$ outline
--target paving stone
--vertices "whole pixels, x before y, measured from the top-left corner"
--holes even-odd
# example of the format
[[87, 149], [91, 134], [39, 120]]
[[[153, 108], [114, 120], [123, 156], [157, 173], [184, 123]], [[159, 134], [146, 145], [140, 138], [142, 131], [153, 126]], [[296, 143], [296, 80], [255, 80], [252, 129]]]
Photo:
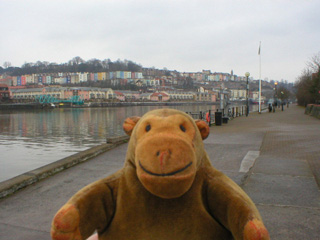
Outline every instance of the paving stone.
[[293, 239], [296, 240], [320, 240], [320, 209], [299, 207], [278, 206], [258, 205], [258, 209], [270, 234], [270, 239], [283, 240]]
[[315, 207], [320, 208], [320, 192], [319, 192], [315, 181], [313, 177], [294, 177], [283, 175], [274, 175], [262, 174], [252, 174], [249, 179], [247, 183], [243, 187], [243, 188], [253, 200], [255, 203], [264, 204], [269, 204], [286, 205], [306, 207]]
[[33, 240], [37, 239], [46, 240], [51, 240], [50, 234], [49, 230], [48, 232], [37, 231], [39, 230], [28, 229], [15, 225], [9, 225], [0, 223], [0, 239], [15, 240]]
[[265, 156], [261, 156], [257, 159], [253, 169], [254, 173], [261, 173], [273, 175], [279, 175], [300, 176], [304, 176], [311, 177], [313, 176], [311, 171], [306, 160], [300, 160], [292, 158], [277, 157], [268, 155], [263, 155]]

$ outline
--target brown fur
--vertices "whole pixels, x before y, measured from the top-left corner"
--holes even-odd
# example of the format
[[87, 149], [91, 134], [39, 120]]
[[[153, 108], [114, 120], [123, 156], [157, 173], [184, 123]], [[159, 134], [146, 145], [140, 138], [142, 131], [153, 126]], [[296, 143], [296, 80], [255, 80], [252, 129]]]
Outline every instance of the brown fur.
[[194, 121], [188, 115], [176, 110], [164, 109], [149, 112], [140, 119], [139, 117], [127, 118], [123, 126], [126, 133], [131, 136], [124, 167], [112, 175], [88, 186], [81, 190], [68, 201], [59, 211], [53, 220], [51, 233], [53, 239], [87, 239], [96, 229], [100, 240], [117, 239], [136, 240], [163, 239], [200, 239], [228, 239], [265, 240], [269, 239], [268, 233], [254, 204], [238, 185], [222, 173], [212, 167], [203, 146], [202, 140], [208, 136], [210, 128], [202, 121]]

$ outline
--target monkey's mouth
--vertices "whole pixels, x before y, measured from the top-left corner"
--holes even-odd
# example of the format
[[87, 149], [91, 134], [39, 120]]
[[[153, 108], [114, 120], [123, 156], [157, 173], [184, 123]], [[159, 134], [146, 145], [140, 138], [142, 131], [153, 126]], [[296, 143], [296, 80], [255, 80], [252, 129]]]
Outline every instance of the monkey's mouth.
[[159, 174], [160, 173], [154, 173], [148, 170], [142, 165], [140, 161], [139, 160], [139, 165], [143, 171], [151, 175], [160, 177], [171, 176], [172, 176], [178, 173], [182, 172], [192, 165], [192, 162], [189, 163], [184, 167], [175, 171], [167, 173], [163, 173]]

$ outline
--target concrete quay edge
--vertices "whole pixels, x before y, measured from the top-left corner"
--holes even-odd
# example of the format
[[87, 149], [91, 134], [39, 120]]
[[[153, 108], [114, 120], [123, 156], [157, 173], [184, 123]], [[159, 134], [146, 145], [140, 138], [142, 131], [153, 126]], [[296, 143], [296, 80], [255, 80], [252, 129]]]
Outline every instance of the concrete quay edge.
[[102, 144], [83, 151], [62, 159], [46, 165], [42, 167], [29, 171], [5, 181], [0, 184], [0, 199], [4, 198], [24, 188], [41, 180], [51, 176], [64, 170], [76, 165], [89, 160], [124, 143], [128, 142], [130, 136], [120, 136], [118, 137], [112, 137], [107, 139], [107, 143]]

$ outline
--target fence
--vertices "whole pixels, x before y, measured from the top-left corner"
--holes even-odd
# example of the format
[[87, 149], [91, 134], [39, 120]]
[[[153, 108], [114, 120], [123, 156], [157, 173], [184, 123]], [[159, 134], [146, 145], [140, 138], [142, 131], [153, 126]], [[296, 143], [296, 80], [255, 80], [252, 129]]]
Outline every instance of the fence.
[[35, 100], [41, 104], [59, 103], [71, 103], [77, 105], [82, 105], [84, 104], [84, 100], [82, 96], [72, 96], [68, 99], [58, 99], [52, 96], [48, 95], [40, 95], [36, 97]]
[[188, 114], [194, 119], [198, 119], [203, 120], [207, 122], [210, 127], [212, 124], [221, 125], [221, 122], [225, 123], [229, 122], [227, 121], [236, 117], [242, 116], [246, 114], [247, 107], [245, 106], [234, 106], [226, 109], [222, 109], [220, 112], [218, 108], [216, 112], [214, 112], [210, 110], [206, 111], [194, 112], [185, 112]]

